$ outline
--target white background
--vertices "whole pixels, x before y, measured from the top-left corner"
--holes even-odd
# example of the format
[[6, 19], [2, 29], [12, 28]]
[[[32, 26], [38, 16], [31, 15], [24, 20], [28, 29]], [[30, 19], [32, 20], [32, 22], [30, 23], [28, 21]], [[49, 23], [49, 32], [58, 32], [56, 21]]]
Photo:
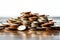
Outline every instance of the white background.
[[4, 16], [5, 17], [10, 17], [19, 16], [21, 12], [25, 11], [29, 11], [36, 12], [42, 14], [47, 14], [51, 16], [60, 16], [59, 13], [60, 15], [60, 0], [0, 0], [0, 17]]

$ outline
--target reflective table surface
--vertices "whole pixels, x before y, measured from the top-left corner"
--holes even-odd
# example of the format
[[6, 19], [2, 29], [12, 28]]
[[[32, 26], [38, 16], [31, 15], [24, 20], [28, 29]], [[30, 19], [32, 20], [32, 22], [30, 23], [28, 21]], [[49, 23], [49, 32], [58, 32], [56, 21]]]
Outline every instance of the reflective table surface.
[[0, 40], [60, 40], [60, 31], [59, 30], [55, 30], [43, 31], [13, 31], [9, 30], [11, 31], [4, 30], [0, 30]]

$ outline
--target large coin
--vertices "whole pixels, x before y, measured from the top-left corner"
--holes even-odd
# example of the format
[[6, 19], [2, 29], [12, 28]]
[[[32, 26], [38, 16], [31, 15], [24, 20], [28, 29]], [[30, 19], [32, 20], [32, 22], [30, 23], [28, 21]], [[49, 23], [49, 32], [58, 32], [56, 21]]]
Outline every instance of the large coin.
[[19, 30], [25, 30], [26, 28], [26, 26], [22, 25], [17, 28]]

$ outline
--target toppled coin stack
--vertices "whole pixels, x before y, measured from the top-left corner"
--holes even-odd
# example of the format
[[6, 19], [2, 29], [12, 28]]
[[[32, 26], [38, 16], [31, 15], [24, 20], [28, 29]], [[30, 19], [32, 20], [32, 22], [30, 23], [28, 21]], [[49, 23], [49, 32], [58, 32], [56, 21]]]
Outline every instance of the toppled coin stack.
[[[10, 19], [12, 20], [7, 20], [7, 23], [17, 24], [19, 26], [13, 25], [11, 25], [7, 28], [14, 29], [23, 30], [28, 29], [35, 30], [39, 28], [51, 28], [49, 27], [54, 26], [54, 24], [53, 20], [48, 20], [48, 15], [40, 15], [37, 13], [26, 12], [22, 12], [20, 17], [14, 18]], [[15, 28], [15, 26], [16, 26], [16, 27]]]

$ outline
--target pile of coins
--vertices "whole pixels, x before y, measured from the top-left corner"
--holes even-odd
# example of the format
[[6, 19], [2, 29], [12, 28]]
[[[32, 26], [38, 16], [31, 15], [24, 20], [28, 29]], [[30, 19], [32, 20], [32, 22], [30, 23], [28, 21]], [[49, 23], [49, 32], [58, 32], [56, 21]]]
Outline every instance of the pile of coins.
[[[43, 28], [47, 28], [53, 26], [54, 26], [54, 24], [53, 20], [48, 20], [48, 15], [41, 15], [37, 13], [26, 12], [22, 12], [21, 14], [22, 15], [16, 18], [17, 19], [14, 18], [10, 20], [7, 20], [7, 23], [11, 23], [19, 25], [17, 27], [15, 27], [19, 29], [19, 27], [21, 27], [23, 25], [25, 29], [26, 26], [26, 29], [30, 29], [35, 30], [37, 29], [37, 27]], [[14, 25], [10, 26], [10, 28], [14, 28], [13, 26]], [[22, 29], [24, 30], [23, 27]]]

